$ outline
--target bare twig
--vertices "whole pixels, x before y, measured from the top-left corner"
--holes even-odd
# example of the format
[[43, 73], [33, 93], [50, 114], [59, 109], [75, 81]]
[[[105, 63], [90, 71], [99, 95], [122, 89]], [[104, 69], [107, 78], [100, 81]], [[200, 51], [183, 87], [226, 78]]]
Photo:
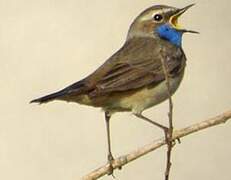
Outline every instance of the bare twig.
[[167, 158], [166, 167], [165, 176], [165, 180], [168, 180], [169, 178], [170, 171], [172, 163], [171, 162], [171, 157], [173, 145], [172, 137], [173, 131], [173, 104], [171, 96], [170, 88], [169, 73], [168, 66], [166, 62], [165, 63], [164, 58], [161, 58], [162, 67], [165, 75], [166, 84], [168, 96], [169, 102], [169, 111], [168, 115], [169, 121], [169, 129], [166, 137], [167, 149]]
[[[204, 129], [224, 123], [231, 118], [231, 110], [228, 111], [223, 113], [215, 117], [206, 120], [187, 127], [179, 130], [175, 130], [173, 133], [172, 140], [176, 140], [183, 137], [196, 132], [200, 131]], [[166, 144], [165, 138], [162, 138], [135, 150], [129, 153], [130, 154], [123, 155], [115, 159], [112, 165], [113, 165], [113, 169], [116, 169], [125, 165], [132, 161], [133, 161], [138, 158], [161, 147]], [[105, 175], [109, 172], [110, 168], [110, 164], [107, 164], [93, 171], [87, 175], [82, 178], [84, 180], [95, 180]]]

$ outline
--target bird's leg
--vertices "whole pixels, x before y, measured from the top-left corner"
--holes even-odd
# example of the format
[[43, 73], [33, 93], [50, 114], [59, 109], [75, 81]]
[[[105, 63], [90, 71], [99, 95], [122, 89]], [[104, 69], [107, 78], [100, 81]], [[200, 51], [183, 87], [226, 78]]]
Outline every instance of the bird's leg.
[[166, 142], [168, 142], [169, 136], [169, 128], [154, 121], [149, 119], [149, 118], [146, 117], [141, 114], [135, 114], [135, 116], [152, 124], [160, 128], [164, 131], [165, 137]]
[[108, 162], [110, 166], [110, 170], [108, 174], [108, 175], [112, 175], [114, 178], [113, 172], [113, 168], [112, 164], [114, 160], [113, 155], [112, 157], [111, 147], [110, 132], [110, 120], [111, 116], [109, 112], [105, 112], [105, 116], [106, 126], [107, 134], [108, 150], [108, 157], [107, 155]]

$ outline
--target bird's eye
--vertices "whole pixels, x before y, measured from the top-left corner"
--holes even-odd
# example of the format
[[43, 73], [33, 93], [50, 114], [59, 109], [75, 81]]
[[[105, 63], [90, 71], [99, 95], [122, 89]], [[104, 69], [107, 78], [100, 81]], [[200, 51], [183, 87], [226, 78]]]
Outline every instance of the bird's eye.
[[157, 22], [160, 22], [163, 18], [163, 16], [159, 14], [155, 14], [157, 15], [154, 15], [153, 19]]

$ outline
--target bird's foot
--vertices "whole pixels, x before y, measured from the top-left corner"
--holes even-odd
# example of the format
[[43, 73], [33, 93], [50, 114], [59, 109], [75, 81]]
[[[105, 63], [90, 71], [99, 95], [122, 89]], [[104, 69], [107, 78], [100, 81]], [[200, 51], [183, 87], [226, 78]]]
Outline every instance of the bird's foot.
[[[114, 157], [110, 154], [109, 153], [108, 158], [109, 170], [107, 174], [110, 175], [115, 179], [114, 170], [113, 164], [114, 160]], [[118, 169], [121, 170], [122, 168], [122, 166], [119, 166]]]
[[114, 173], [113, 175], [114, 171], [113, 164], [114, 158], [111, 153], [110, 155], [109, 153], [108, 158], [109, 170], [107, 174], [113, 176], [111, 177], [115, 178]]
[[174, 139], [170, 139], [171, 137], [170, 133], [172, 133], [169, 128], [165, 127], [162, 129], [164, 130], [165, 138], [167, 144], [170, 143], [171, 140], [172, 146], [175, 146], [176, 144], [176, 139], [177, 141], [180, 145], [181, 141], [180, 138]]

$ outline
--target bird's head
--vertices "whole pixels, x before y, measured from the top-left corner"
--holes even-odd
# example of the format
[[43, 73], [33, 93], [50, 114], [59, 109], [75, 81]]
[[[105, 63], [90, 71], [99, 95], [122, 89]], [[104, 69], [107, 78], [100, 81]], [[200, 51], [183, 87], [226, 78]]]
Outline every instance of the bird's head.
[[197, 33], [199, 32], [184, 29], [179, 26], [178, 22], [178, 18], [191, 7], [195, 4], [191, 4], [181, 9], [164, 5], [161, 5], [153, 6], [149, 8], [144, 11], [135, 19], [130, 28], [128, 35], [128, 40], [129, 38], [138, 37], [150, 37], [155, 38], [155, 37], [164, 39], [178, 46], [181, 46], [181, 42], [183, 33], [188, 32], [193, 33]]

